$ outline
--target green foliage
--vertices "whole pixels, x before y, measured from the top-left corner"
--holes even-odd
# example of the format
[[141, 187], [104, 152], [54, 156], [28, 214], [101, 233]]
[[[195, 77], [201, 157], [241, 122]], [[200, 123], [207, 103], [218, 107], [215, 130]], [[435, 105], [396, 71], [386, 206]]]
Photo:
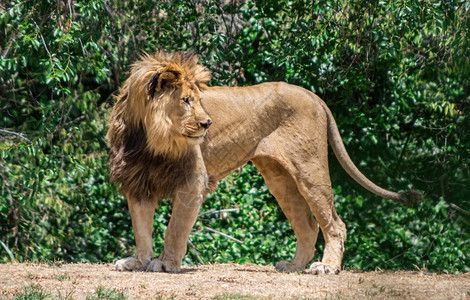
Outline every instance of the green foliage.
[[[64, 3], [25, 1], [2, 10], [1, 17], [2, 46], [4, 57], [0, 63], [2, 90], [1, 138], [0, 142], [1, 158], [2, 201], [0, 207], [0, 236], [5, 245], [4, 249], [12, 249], [17, 260], [36, 260], [58, 258], [69, 261], [82, 260], [90, 261], [111, 260], [128, 234], [122, 231], [122, 225], [127, 226], [122, 206], [124, 200], [109, 183], [107, 168], [105, 114], [107, 109], [104, 103], [111, 92], [107, 90], [107, 78], [109, 74], [109, 65], [100, 42], [85, 34], [94, 32], [93, 28], [98, 27], [99, 19], [84, 17], [88, 14], [93, 15], [94, 7], [66, 7]], [[3, 261], [10, 259], [2, 256]]]
[[[129, 66], [142, 51], [151, 52], [158, 48], [172, 51], [193, 49], [200, 54], [202, 62], [213, 71], [213, 84], [242, 85], [274, 80], [288, 81], [314, 91], [326, 101], [334, 113], [351, 157], [372, 180], [389, 189], [402, 190], [413, 188], [425, 191], [426, 198], [417, 208], [402, 207], [371, 195], [355, 184], [331, 156], [331, 172], [338, 212], [349, 228], [344, 263], [347, 268], [412, 269], [416, 267], [448, 272], [469, 271], [470, 181], [470, 5], [463, 1], [293, 1], [277, 0], [249, 2], [210, 0], [205, 2], [157, 1], [42, 1], [22, 0], [0, 5], [0, 262], [15, 260], [111, 261], [132, 254], [133, 237], [124, 197], [109, 180], [106, 134], [106, 116], [112, 102], [112, 97], [126, 77]], [[294, 256], [295, 238], [290, 226], [253, 165], [248, 165], [221, 182], [217, 193], [209, 196], [191, 236], [185, 263], [232, 262], [270, 264]], [[159, 210], [155, 220], [155, 252], [161, 252], [163, 236], [171, 209], [166, 203]]]
[[[341, 197], [337, 190], [336, 202], [338, 206], [338, 213], [343, 216], [348, 228], [348, 244], [358, 248], [351, 252], [347, 245], [344, 260], [346, 268], [372, 270], [379, 266], [380, 268], [396, 270], [401, 269], [405, 266], [409, 268], [429, 269], [452, 273], [468, 270], [468, 257], [469, 241], [462, 238], [461, 225], [449, 221], [448, 210], [448, 204], [442, 200], [436, 203], [426, 201], [417, 208], [404, 208], [382, 201], [373, 207], [370, 205], [362, 206], [362, 201], [358, 201], [358, 197]], [[371, 219], [368, 223], [360, 221], [364, 215]]]

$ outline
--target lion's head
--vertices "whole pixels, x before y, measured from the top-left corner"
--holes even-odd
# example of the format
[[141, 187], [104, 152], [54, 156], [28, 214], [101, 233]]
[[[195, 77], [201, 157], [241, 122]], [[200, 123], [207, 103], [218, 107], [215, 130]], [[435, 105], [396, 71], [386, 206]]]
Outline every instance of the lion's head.
[[121, 121], [132, 127], [142, 127], [146, 133], [146, 143], [147, 149], [157, 155], [162, 155], [172, 158], [180, 157], [192, 146], [202, 142], [208, 128], [211, 124], [211, 119], [204, 110], [200, 101], [200, 91], [204, 89], [208, 80], [210, 80], [210, 73], [206, 68], [199, 64], [197, 56], [193, 54], [186, 55], [178, 53], [171, 53], [158, 52], [154, 55], [143, 55], [140, 60], [132, 66], [130, 75], [118, 96], [115, 111], [122, 111]]

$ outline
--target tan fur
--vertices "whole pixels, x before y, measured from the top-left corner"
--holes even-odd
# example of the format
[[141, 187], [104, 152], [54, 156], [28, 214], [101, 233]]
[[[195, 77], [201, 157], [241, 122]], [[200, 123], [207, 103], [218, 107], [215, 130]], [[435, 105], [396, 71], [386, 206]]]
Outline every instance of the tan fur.
[[[253, 162], [261, 172], [271, 193], [276, 197], [282, 210], [291, 223], [297, 239], [297, 250], [292, 262], [279, 262], [276, 267], [284, 271], [304, 270], [306, 264], [313, 258], [318, 229], [322, 230], [325, 240], [325, 248], [321, 262], [313, 263], [307, 271], [314, 274], [337, 274], [340, 270], [346, 236], [346, 227], [335, 211], [328, 168], [328, 140], [342, 165], [355, 180], [374, 193], [403, 203], [417, 201], [421, 196], [416, 193], [394, 193], [378, 187], [359, 172], [348, 156], [331, 113], [324, 102], [313, 93], [302, 88], [284, 83], [267, 83], [254, 86], [237, 88], [221, 87], [205, 87], [210, 72], [198, 64], [195, 56], [186, 57], [180, 54], [159, 53], [147, 56], [133, 66], [130, 76], [119, 95], [111, 117], [108, 135], [111, 145], [111, 174], [115, 181], [121, 183], [129, 204], [137, 246], [136, 256], [123, 259], [116, 262], [117, 270], [137, 270], [179, 272], [187, 240], [206, 192], [214, 183], [249, 161]], [[158, 259], [153, 259], [152, 238], [153, 213], [161, 197], [170, 197], [173, 203], [172, 215], [166, 232], [164, 249]], [[205, 139], [205, 129], [210, 125], [208, 115], [213, 122]], [[189, 94], [193, 98], [190, 106], [184, 100]]]

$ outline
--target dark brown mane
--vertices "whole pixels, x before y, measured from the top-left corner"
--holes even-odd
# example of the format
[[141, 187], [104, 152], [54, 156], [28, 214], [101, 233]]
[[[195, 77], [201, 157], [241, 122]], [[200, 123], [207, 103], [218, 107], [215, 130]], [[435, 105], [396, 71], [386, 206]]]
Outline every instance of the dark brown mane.
[[188, 177], [191, 173], [187, 171], [194, 169], [195, 162], [193, 153], [190, 151], [184, 156], [178, 159], [173, 159], [150, 153], [146, 148], [146, 134], [142, 125], [140, 128], [126, 128], [122, 142], [111, 146], [111, 152], [110, 173], [113, 181], [121, 185], [121, 192], [129, 196], [134, 197], [138, 201], [156, 201], [159, 203], [163, 198], [173, 199], [176, 190], [187, 182]]

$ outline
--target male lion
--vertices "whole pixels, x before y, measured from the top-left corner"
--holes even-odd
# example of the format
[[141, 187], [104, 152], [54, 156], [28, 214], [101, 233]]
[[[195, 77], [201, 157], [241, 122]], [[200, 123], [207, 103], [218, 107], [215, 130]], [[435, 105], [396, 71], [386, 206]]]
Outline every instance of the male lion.
[[[328, 167], [327, 140], [345, 170], [361, 185], [377, 195], [403, 203], [418, 202], [421, 197], [418, 192], [395, 193], [377, 186], [360, 173], [347, 154], [334, 119], [326, 104], [315, 94], [300, 87], [281, 82], [274, 82], [245, 87], [210, 87], [206, 85], [211, 73], [199, 63], [196, 55], [158, 52], [144, 57], [132, 66], [131, 73], [119, 94], [110, 118], [108, 136], [111, 146], [111, 175], [113, 180], [121, 185], [121, 190], [127, 197], [137, 248], [135, 256], [118, 260], [116, 270], [137, 270], [179, 272], [187, 247], [187, 240], [209, 187], [249, 161], [254, 163], [263, 176], [270, 191], [291, 223], [297, 239], [297, 249], [292, 262], [281, 261], [275, 267], [282, 271], [301, 271], [313, 257], [319, 226], [324, 234], [325, 246], [322, 261], [313, 263], [307, 271], [314, 274], [339, 274], [346, 237], [346, 227], [335, 211]], [[173, 209], [165, 237], [164, 249], [158, 259], [153, 259], [152, 240], [153, 215], [162, 198], [172, 199]]]

